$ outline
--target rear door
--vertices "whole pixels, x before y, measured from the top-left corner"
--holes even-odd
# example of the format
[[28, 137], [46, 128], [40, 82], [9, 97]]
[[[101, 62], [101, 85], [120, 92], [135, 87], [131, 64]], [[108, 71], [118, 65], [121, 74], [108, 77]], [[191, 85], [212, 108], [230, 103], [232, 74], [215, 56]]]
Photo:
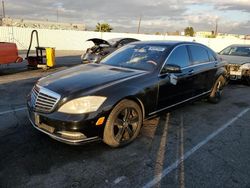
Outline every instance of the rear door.
[[209, 49], [197, 44], [193, 44], [195, 45], [188, 45], [189, 52], [190, 54], [193, 73], [195, 75], [194, 86], [194, 95], [197, 95], [202, 94], [209, 91], [212, 84], [214, 80], [213, 79], [215, 76], [217, 68], [217, 63], [218, 63], [215, 58], [215, 57], [212, 56], [211, 51], [209, 54]]

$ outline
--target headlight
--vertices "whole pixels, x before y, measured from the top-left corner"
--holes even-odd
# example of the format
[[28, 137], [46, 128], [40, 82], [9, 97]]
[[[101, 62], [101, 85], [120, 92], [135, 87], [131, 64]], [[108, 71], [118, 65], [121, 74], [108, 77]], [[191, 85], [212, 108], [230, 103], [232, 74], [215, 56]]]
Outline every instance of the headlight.
[[246, 63], [244, 64], [239, 68], [244, 69], [250, 69], [250, 63]]
[[90, 59], [91, 63], [97, 63], [99, 61], [100, 57], [99, 55], [93, 55]]
[[97, 62], [99, 59], [100, 58], [98, 54], [91, 53], [87, 53], [83, 55], [82, 56], [82, 60], [88, 61], [92, 63], [93, 62]]
[[74, 99], [66, 103], [62, 106], [60, 107], [58, 111], [61, 112], [71, 114], [80, 114], [92, 112], [97, 111], [99, 107], [103, 104], [106, 99], [106, 97], [98, 96], [85, 96], [87, 97], [83, 97], [75, 99]]

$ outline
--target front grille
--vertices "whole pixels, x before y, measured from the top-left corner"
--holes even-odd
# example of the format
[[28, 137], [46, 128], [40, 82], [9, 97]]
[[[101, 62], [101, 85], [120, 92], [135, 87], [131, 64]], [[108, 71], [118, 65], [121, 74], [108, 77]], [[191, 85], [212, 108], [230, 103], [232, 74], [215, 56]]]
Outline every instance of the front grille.
[[36, 85], [35, 85], [32, 90], [31, 95], [31, 105], [32, 107], [35, 111], [49, 113], [53, 111], [56, 105], [60, 99], [61, 97], [60, 95], [52, 91], [40, 86]]

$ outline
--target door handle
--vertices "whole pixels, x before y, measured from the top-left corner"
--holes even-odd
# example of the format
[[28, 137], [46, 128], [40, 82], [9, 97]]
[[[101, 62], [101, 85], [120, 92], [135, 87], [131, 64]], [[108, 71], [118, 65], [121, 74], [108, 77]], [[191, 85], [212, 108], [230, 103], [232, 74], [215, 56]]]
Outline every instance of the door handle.
[[192, 75], [194, 72], [194, 70], [192, 69], [188, 71], [188, 75]]

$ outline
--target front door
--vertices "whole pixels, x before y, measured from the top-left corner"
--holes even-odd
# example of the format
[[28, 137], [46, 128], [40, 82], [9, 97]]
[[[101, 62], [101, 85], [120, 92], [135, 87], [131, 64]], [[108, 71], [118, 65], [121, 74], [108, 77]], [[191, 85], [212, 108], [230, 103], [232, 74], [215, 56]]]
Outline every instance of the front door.
[[[181, 73], [176, 73], [174, 74], [170, 73], [164, 74], [159, 76], [159, 93], [158, 97], [157, 110], [161, 110], [178, 103], [186, 100], [192, 97], [193, 95], [193, 84], [195, 80], [195, 75], [191, 66], [190, 68], [190, 60], [186, 45], [181, 45], [174, 49], [170, 55], [169, 56], [165, 65], [172, 64], [174, 64], [180, 66], [182, 71]], [[175, 77], [177, 82], [175, 83], [171, 82], [171, 78]]]

